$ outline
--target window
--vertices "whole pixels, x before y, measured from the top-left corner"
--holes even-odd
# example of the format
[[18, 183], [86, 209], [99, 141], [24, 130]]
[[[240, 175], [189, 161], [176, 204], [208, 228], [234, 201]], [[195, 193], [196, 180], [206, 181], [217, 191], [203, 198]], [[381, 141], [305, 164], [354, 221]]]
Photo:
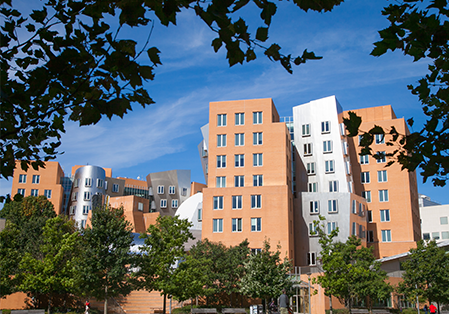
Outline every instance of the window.
[[227, 135], [225, 134], [218, 134], [217, 137], [217, 147], [226, 147], [227, 143], [226, 145]]
[[213, 233], [219, 233], [223, 232], [223, 219], [213, 219]]
[[337, 226], [337, 222], [328, 222], [327, 225], [327, 232], [329, 235], [332, 231], [336, 230]]
[[325, 172], [328, 173], [333, 173], [334, 171], [334, 160], [328, 160], [326, 161], [325, 162]]
[[86, 227], [87, 221], [88, 220], [81, 220], [81, 229], [84, 229]]
[[84, 194], [84, 200], [88, 201], [91, 200], [91, 193], [89, 191], [85, 191]]
[[144, 210], [144, 206], [143, 203], [139, 202], [138, 203], [138, 211], [143, 211]]
[[33, 175], [32, 179], [32, 183], [35, 184], [39, 184], [40, 180], [40, 175]]
[[307, 255], [307, 262], [309, 266], [315, 266], [316, 264], [316, 253], [314, 252], [308, 252]]
[[244, 176], [242, 175], [240, 176], [234, 176], [234, 186], [237, 187], [244, 187]]
[[226, 155], [217, 155], [217, 168], [225, 168], [226, 166]]
[[364, 215], [364, 207], [362, 203], [359, 203], [359, 215], [362, 216]]
[[217, 126], [226, 126], [227, 124], [227, 115], [225, 114], [219, 114], [217, 117]]
[[361, 182], [362, 184], [369, 183], [370, 183], [370, 173], [368, 172], [361, 172]]
[[303, 137], [308, 136], [310, 136], [310, 124], [303, 124], [302, 127], [302, 135]]
[[235, 157], [235, 167], [244, 167], [244, 154], [236, 154]]
[[312, 143], [305, 143], [304, 146], [304, 156], [312, 155]]
[[369, 243], [373, 243], [374, 241], [374, 232], [372, 231], [368, 231], [367, 234], [367, 242]]
[[322, 122], [321, 123], [321, 132], [324, 133], [329, 133], [330, 131], [330, 121], [324, 121]]
[[262, 112], [253, 112], [253, 124], [262, 124]]
[[263, 175], [253, 175], [253, 186], [263, 186]]
[[375, 134], [375, 144], [384, 144], [385, 142], [385, 138], [384, 134]]
[[187, 194], [187, 188], [183, 187], [185, 188], [182, 188], [181, 196], [182, 194], [182, 196], [186, 196]]
[[261, 208], [261, 195], [251, 195], [251, 207], [252, 209]]
[[243, 125], [244, 125], [244, 113], [236, 113], [235, 116], [235, 124], [236, 126]]
[[198, 208], [198, 221], [202, 221], [202, 208]]
[[169, 186], [169, 194], [173, 195], [174, 193], [175, 195], [175, 186]]
[[[113, 184], [112, 192], [118, 193], [119, 191], [119, 185], [117, 184]], [[163, 185], [162, 188], [163, 190]]]
[[310, 201], [309, 206], [309, 210], [310, 214], [319, 214], [319, 201]]
[[317, 192], [317, 182], [310, 182], [312, 183], [308, 183], [308, 192]]
[[251, 231], [254, 232], [260, 232], [261, 230], [261, 218], [251, 218]]
[[386, 156], [385, 151], [382, 151], [377, 153], [378, 158], [377, 159], [377, 163], [385, 163], [386, 161]]
[[213, 209], [216, 210], [222, 210], [223, 208], [223, 196], [214, 196], [213, 199]]
[[242, 209], [242, 196], [240, 195], [233, 195], [232, 198], [232, 209]]
[[361, 238], [365, 238], [365, 231], [363, 225], [359, 225], [359, 237]]
[[379, 201], [382, 202], [388, 202], [389, 200], [388, 194], [388, 190], [379, 190]]
[[173, 199], [171, 205], [172, 208], [178, 208], [178, 199]]
[[357, 224], [358, 223], [354, 222], [352, 224], [352, 230], [351, 235], [357, 235]]
[[242, 218], [232, 218], [232, 232], [242, 232]]
[[307, 166], [307, 173], [308, 175], [312, 175], [315, 174], [315, 162], [310, 162], [312, 163], [307, 163], [306, 168]]
[[262, 132], [254, 132], [253, 135], [253, 145], [262, 145], [263, 141], [263, 139]]
[[337, 200], [328, 200], [328, 212], [331, 213], [336, 213], [338, 212], [337, 203], [338, 205]]
[[380, 210], [381, 223], [382, 222], [388, 222], [390, 221], [390, 217], [389, 210]]
[[381, 230], [382, 240], [382, 242], [391, 242], [391, 230]]
[[423, 240], [430, 240], [430, 233], [423, 233]]
[[70, 215], [74, 215], [75, 213], [76, 206], [70, 206], [69, 213]]
[[92, 185], [92, 179], [90, 178], [85, 178], [85, 186], [87, 187], [91, 187]]
[[369, 204], [371, 201], [371, 191], [362, 191], [362, 195], [361, 196], [366, 199], [366, 200]]
[[316, 225], [312, 222], [313, 223], [309, 223], [309, 235], [314, 236], [318, 235], [317, 234], [316, 229]]
[[23, 174], [20, 174], [19, 177], [19, 183], [26, 183], [26, 179], [27, 175]]
[[253, 166], [262, 166], [263, 164], [263, 158], [262, 153], [255, 153], [257, 154], [253, 154]]
[[380, 171], [376, 172], [378, 173], [378, 182], [387, 182], [387, 171], [385, 170]]
[[95, 185], [99, 188], [103, 188], [103, 183], [105, 182], [101, 179], [97, 179], [97, 184]]
[[160, 202], [160, 207], [163, 208], [167, 208], [167, 200], [165, 199], [161, 199]]
[[73, 185], [75, 186], [73, 187], [78, 187], [79, 185], [80, 179], [75, 179]]
[[48, 189], [44, 190], [44, 196], [49, 199], [50, 199], [52, 194], [52, 190], [46, 190]]
[[90, 211], [90, 206], [88, 205], [83, 205], [83, 213], [82, 211], [83, 215], [88, 215], [89, 209]]
[[251, 254], [258, 254], [262, 251], [261, 250], [260, 248], [251, 248]]
[[372, 221], [373, 223], [372, 216], [372, 212], [373, 211], [369, 210], [367, 212], [367, 222], [371, 223]]
[[357, 214], [357, 202], [358, 201], [354, 200], [352, 202], [352, 212], [353, 214]]
[[37, 197], [38, 195], [38, 189], [31, 189], [31, 196], [33, 196]]
[[443, 225], [447, 225], [448, 223], [448, 217], [446, 216], [442, 216], [444, 217], [440, 217], [440, 224]]
[[72, 201], [76, 201], [78, 196], [78, 192], [73, 192], [72, 195]]
[[323, 151], [324, 153], [328, 153], [332, 152], [332, 141], [330, 140], [326, 140], [328, 141], [323, 141]]
[[236, 133], [235, 136], [235, 146], [244, 146], [244, 133]]
[[334, 180], [333, 181], [329, 181], [329, 192], [338, 192], [338, 181]]
[[369, 164], [369, 155], [360, 155], [360, 164]]
[[221, 177], [216, 177], [216, 187], [218, 188], [222, 188], [226, 187], [226, 177], [224, 176], [219, 176]]
[[449, 239], [449, 231], [442, 231], [441, 234], [441, 239], [445, 240]]
[[440, 238], [440, 236], [439, 232], [432, 232], [432, 239], [435, 240], [439, 240]]

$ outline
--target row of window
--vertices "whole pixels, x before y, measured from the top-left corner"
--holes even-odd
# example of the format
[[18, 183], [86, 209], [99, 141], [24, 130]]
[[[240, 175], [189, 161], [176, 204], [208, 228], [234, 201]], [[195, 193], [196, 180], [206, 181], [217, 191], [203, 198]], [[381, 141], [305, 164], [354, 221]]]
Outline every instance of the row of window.
[[[383, 134], [375, 134], [375, 136], [374, 140], [375, 144], [384, 144], [385, 142], [385, 135]], [[363, 135], [359, 135], [359, 146], [363, 137]]]
[[[328, 213], [338, 213], [338, 200], [334, 199], [330, 200], [328, 200], [327, 205], [327, 209]], [[320, 201], [316, 200], [309, 202], [309, 213], [312, 214], [319, 214], [320, 212]]]
[[[325, 166], [325, 173], [334, 173], [335, 171], [335, 161], [333, 160], [326, 160], [324, 164]], [[309, 162], [311, 163], [306, 163], [306, 168], [308, 175], [315, 175], [316, 173], [316, 163], [314, 162]]]
[[[88, 215], [89, 211], [91, 210], [91, 206], [89, 205], [83, 205], [82, 210], [82, 214], [84, 215]], [[69, 210], [69, 214], [71, 215], [75, 215], [76, 211], [76, 207], [77, 206], [73, 205], [71, 206], [70, 206]]]
[[[40, 182], [40, 175], [33, 175], [32, 178], [32, 183], [35, 184], [39, 184]], [[27, 179], [27, 175], [25, 174], [20, 174], [19, 177], [19, 183], [26, 183]]]
[[[244, 176], [242, 175], [237, 175], [239, 176], [234, 176], [234, 186], [237, 187], [244, 187]], [[220, 177], [216, 177], [216, 187], [218, 187], [222, 188], [226, 187], [226, 176], [218, 176]], [[253, 175], [253, 186], [263, 186], [263, 175]]]
[[[380, 183], [386, 182], [388, 181], [387, 176], [387, 170], [379, 170], [381, 171], [377, 171], [377, 181]], [[370, 179], [370, 172], [368, 171], [366, 172], [361, 172], [361, 183], [363, 184], [367, 184], [371, 182]]]
[[[46, 189], [45, 190], [43, 195], [49, 199], [51, 198], [52, 194], [52, 190]], [[39, 190], [37, 189], [31, 189], [31, 196], [36, 196], [36, 198], [39, 194]], [[17, 192], [19, 194], [23, 196], [25, 196], [26, 190], [22, 188], [19, 188]]]
[[432, 239], [435, 240], [440, 240], [440, 239], [444, 240], [448, 240], [449, 238], [449, 231], [442, 231], [441, 234], [441, 238], [440, 236], [440, 232], [432, 232], [431, 234], [429, 233], [423, 233], [423, 240], [430, 240], [432, 235]]
[[[243, 133], [238, 133], [234, 134], [234, 145], [237, 146], [244, 146], [245, 144], [245, 134]], [[227, 145], [227, 134], [218, 134], [217, 137], [217, 147], [226, 147]], [[263, 133], [261, 132], [254, 132], [253, 135], [253, 145], [262, 145], [263, 143]]]
[[[321, 133], [323, 134], [330, 133], [330, 121], [325, 121], [321, 122]], [[310, 136], [311, 134], [311, 128], [310, 124], [303, 124], [302, 127], [302, 135], [303, 137]]]
[[[178, 203], [179, 205], [178, 199], [172, 199], [171, 202], [171, 208], [178, 208]], [[167, 208], [167, 199], [161, 199], [160, 202], [160, 208]]]
[[[96, 187], [99, 188], [103, 188], [107, 189], [107, 182], [103, 182], [105, 181], [102, 179], [97, 178], [96, 181]], [[84, 186], [87, 187], [92, 187], [92, 184], [93, 182], [92, 178], [85, 178], [84, 181]], [[80, 180], [79, 178], [75, 180], [73, 184], [75, 188], [79, 187], [80, 185]]]
[[[244, 125], [245, 123], [245, 113], [235, 113], [235, 125], [237, 126]], [[227, 114], [218, 114], [217, 117], [217, 126], [227, 126]], [[256, 111], [258, 112], [253, 112], [253, 124], [262, 124], [262, 112], [260, 111]]]
[[[223, 210], [224, 206], [224, 196], [214, 196], [213, 199], [213, 209], [216, 210]], [[262, 196], [260, 195], [251, 195], [251, 208], [254, 209], [258, 209], [262, 207]], [[244, 197], [241, 195], [233, 195], [232, 198], [232, 209], [242, 209], [242, 205], [243, 203], [242, 198]]]
[[[327, 222], [325, 233], [329, 234], [337, 228], [337, 222], [333, 222], [331, 222], [333, 221]], [[317, 236], [318, 234], [317, 232], [315, 223], [311, 222], [313, 223], [309, 223], [309, 235], [312, 236]]]
[[[234, 166], [237, 167], [244, 167], [245, 163], [245, 159], [244, 154], [235, 154], [234, 157]], [[255, 153], [257, 154], [253, 154], [253, 166], [258, 167], [263, 165], [263, 154], [261, 153]], [[227, 164], [227, 155], [217, 155], [217, 168], [226, 168]]]
[[[159, 185], [157, 188], [157, 194], [164, 194], [165, 189], [164, 185]], [[171, 195], [175, 194], [176, 189], [175, 186], [169, 186], [169, 194]]]
[[[378, 190], [379, 203], [380, 202], [388, 202], [389, 200], [389, 195], [388, 190]], [[372, 202], [371, 191], [362, 191], [362, 197], [365, 198], [368, 203]]]
[[[231, 231], [234, 232], [242, 232], [243, 228], [243, 219], [241, 218], [232, 218], [231, 223]], [[251, 232], [260, 232], [262, 231], [261, 224], [261, 219], [260, 217], [250, 218], [250, 228]], [[213, 233], [222, 233], [223, 231], [223, 219], [221, 218], [216, 218], [218, 219], [213, 219]]]

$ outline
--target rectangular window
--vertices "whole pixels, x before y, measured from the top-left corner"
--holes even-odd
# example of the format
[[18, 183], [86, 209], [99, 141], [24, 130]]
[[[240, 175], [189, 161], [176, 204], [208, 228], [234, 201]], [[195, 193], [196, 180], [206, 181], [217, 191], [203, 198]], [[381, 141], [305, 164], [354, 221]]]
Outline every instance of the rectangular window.
[[174, 193], [175, 195], [175, 186], [169, 186], [169, 194], [173, 195]]
[[76, 206], [70, 206], [69, 213], [69, 215], [74, 215], [75, 213]]
[[363, 211], [364, 213], [363, 208], [363, 204], [361, 203], [359, 203], [359, 215], [362, 216], [363, 216]]
[[101, 179], [97, 179], [97, 183], [96, 184], [97, 188], [103, 188], [104, 181]]
[[263, 141], [263, 139], [262, 132], [254, 132], [253, 135], [253, 145], [262, 145]]
[[73, 180], [75, 181], [73, 183], [74, 187], [79, 187], [80, 179], [75, 179], [77, 180]]
[[236, 113], [235, 116], [235, 124], [236, 126], [243, 125], [244, 125], [244, 113]]
[[331, 153], [332, 151], [332, 141], [330, 140], [326, 140], [328, 141], [323, 141], [323, 152], [326, 153]]
[[442, 231], [441, 234], [441, 239], [445, 240], [449, 239], [449, 231]]
[[369, 155], [360, 155], [360, 164], [369, 164]]
[[310, 182], [312, 183], [308, 183], [308, 192], [317, 192], [318, 188], [317, 190], [317, 182]]
[[253, 175], [253, 186], [263, 186], [263, 175]]
[[338, 212], [337, 203], [338, 205], [337, 200], [328, 200], [328, 212], [331, 213], [336, 213]]
[[354, 222], [352, 224], [352, 230], [351, 235], [352, 235], [356, 236], [357, 234], [357, 224], [358, 223]]
[[315, 266], [316, 264], [316, 253], [314, 252], [308, 252], [307, 255], [307, 262], [309, 266]]
[[163, 208], [167, 208], [167, 199], [161, 199], [160, 202], [160, 207]]
[[322, 122], [321, 123], [321, 132], [324, 133], [329, 133], [330, 131], [330, 121], [324, 121]]
[[242, 175], [240, 176], [234, 176], [234, 186], [237, 187], [244, 187], [244, 176]]
[[367, 242], [369, 243], [373, 243], [374, 241], [374, 232], [372, 231], [368, 231], [367, 234]]
[[119, 185], [117, 184], [113, 184], [112, 192], [118, 193], [119, 191]]
[[387, 182], [387, 171], [385, 170], [380, 171], [376, 172], [378, 173], [378, 181], [379, 183], [383, 182]]
[[159, 185], [157, 188], [157, 194], [164, 194], [164, 186], [163, 185]]
[[235, 157], [235, 167], [244, 167], [244, 154], [236, 154]]
[[232, 232], [242, 232], [242, 218], [232, 218]]
[[319, 201], [310, 201], [309, 204], [309, 210], [310, 214], [319, 214]]
[[333, 173], [334, 171], [334, 160], [326, 160], [325, 163], [325, 173]]
[[377, 159], [377, 163], [385, 163], [386, 161], [386, 155], [385, 151], [381, 151], [377, 153], [378, 158]]
[[227, 124], [227, 115], [225, 114], [219, 114], [217, 117], [217, 126], [226, 126]]
[[305, 143], [304, 146], [304, 156], [312, 155], [312, 143]]
[[315, 173], [315, 162], [310, 162], [312, 163], [308, 163], [306, 164], [307, 170], [307, 174], [310, 175], [314, 175]]
[[366, 199], [366, 200], [369, 204], [371, 201], [371, 191], [362, 191], [362, 195], [361, 196]]
[[336, 180], [332, 180], [334, 181], [329, 181], [329, 192], [338, 192], [338, 181]]
[[369, 223], [373, 222], [372, 216], [372, 212], [373, 211], [369, 210], [367, 212], [367, 222]]
[[213, 209], [216, 210], [222, 210], [223, 208], [223, 196], [214, 196], [213, 199]]
[[382, 222], [388, 222], [390, 221], [390, 217], [389, 210], [380, 210], [381, 223]]
[[213, 219], [213, 233], [219, 233], [223, 232], [223, 219]]
[[217, 168], [225, 168], [226, 166], [226, 155], [217, 155]]
[[144, 210], [144, 206], [143, 203], [139, 202], [138, 203], [138, 211], [143, 211]]
[[261, 208], [261, 195], [251, 195], [251, 208], [254, 209]]
[[91, 200], [91, 193], [87, 191], [85, 191], [84, 194], [84, 200], [88, 201]]
[[227, 135], [225, 134], [218, 134], [217, 137], [217, 147], [226, 147], [227, 143]]
[[430, 240], [430, 233], [423, 233], [423, 240]]
[[232, 196], [232, 209], [242, 209], [242, 196], [240, 195], [236, 195]]
[[20, 174], [19, 177], [19, 183], [26, 183], [26, 179], [27, 175], [23, 174]]
[[244, 133], [236, 133], [235, 136], [235, 146], [244, 146]]
[[90, 206], [88, 205], [83, 205], [83, 215], [88, 215], [89, 209], [90, 211]]
[[85, 229], [87, 222], [88, 221], [84, 219], [82, 220], [81, 221], [81, 229]]
[[312, 222], [313, 223], [309, 223], [309, 235], [312, 236], [316, 236], [317, 234], [316, 229], [316, 225]]
[[337, 226], [337, 222], [328, 222], [327, 225], [327, 234], [329, 234], [333, 231], [336, 230]]
[[440, 217], [440, 224], [443, 225], [447, 225], [448, 223], [448, 217], [446, 216], [442, 216], [444, 217]]
[[198, 208], [198, 221], [202, 221], [202, 208]]
[[261, 218], [251, 218], [251, 231], [254, 232], [260, 232], [261, 230]]
[[253, 166], [262, 166], [263, 164], [263, 157], [262, 153], [255, 153], [257, 154], [253, 154]]
[[50, 190], [46, 189], [45, 191], [44, 189], [44, 196], [49, 199], [50, 199], [52, 195], [52, 190]]
[[382, 202], [387, 202], [389, 201], [388, 190], [379, 190], [379, 201]]
[[172, 208], [178, 208], [178, 200], [177, 199], [173, 199], [171, 205]]
[[370, 183], [370, 173], [368, 172], [361, 172], [361, 182], [362, 184], [369, 183]]
[[38, 189], [31, 189], [31, 196], [33, 196], [37, 197], [38, 195]]
[[382, 242], [391, 242], [391, 230], [381, 230], [382, 240]]
[[73, 192], [72, 195], [72, 201], [76, 201], [78, 196], [78, 192]]
[[224, 176], [219, 176], [221, 177], [216, 177], [216, 187], [218, 188], [222, 188], [226, 187], [226, 177]]
[[35, 184], [39, 184], [40, 182], [40, 175], [33, 175], [32, 179], [32, 183]]
[[385, 142], [385, 138], [384, 134], [375, 134], [375, 144], [384, 144]]
[[310, 124], [303, 124], [302, 127], [302, 135], [303, 137], [308, 136], [310, 136]]
[[352, 212], [353, 214], [357, 214], [357, 202], [358, 201], [354, 200], [352, 202]]
[[262, 112], [253, 112], [253, 124], [262, 124]]
[[432, 232], [432, 239], [435, 240], [439, 240], [440, 238], [440, 233], [438, 232]]
[[91, 187], [92, 185], [92, 179], [90, 178], [85, 178], [85, 186], [87, 187]]

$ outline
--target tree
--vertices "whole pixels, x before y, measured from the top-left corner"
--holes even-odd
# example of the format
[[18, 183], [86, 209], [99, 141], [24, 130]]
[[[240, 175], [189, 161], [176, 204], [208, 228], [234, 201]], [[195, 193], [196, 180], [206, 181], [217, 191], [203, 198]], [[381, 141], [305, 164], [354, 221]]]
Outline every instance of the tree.
[[92, 212], [91, 226], [87, 226], [83, 233], [85, 248], [81, 263], [79, 265], [77, 281], [83, 294], [88, 296], [92, 296], [99, 300], [104, 300], [104, 313], [107, 313], [107, 301], [109, 297], [113, 297], [129, 294], [134, 288], [130, 269], [136, 265], [136, 258], [131, 252], [130, 248], [133, 241], [132, 229], [129, 222], [125, 219], [124, 215], [123, 208], [113, 208], [106, 206], [95, 208]]
[[[178, 276], [177, 272], [183, 271], [185, 268], [179, 268], [179, 264], [183, 262], [186, 258], [184, 247], [188, 240], [193, 238], [190, 231], [191, 223], [185, 219], [181, 219], [176, 216], [159, 216], [156, 221], [156, 225], [150, 225], [147, 230], [147, 234], [140, 235], [144, 240], [144, 246], [141, 247], [142, 255], [140, 271], [137, 276], [143, 278], [142, 285], [148, 290], [155, 290], [160, 291], [164, 296], [163, 313], [165, 314], [166, 306], [166, 298], [167, 294], [175, 294], [181, 297], [179, 293], [179, 287], [177, 286], [180, 282], [174, 279]], [[187, 281], [183, 285], [190, 285]]]
[[402, 263], [404, 269], [403, 280], [398, 287], [398, 291], [404, 294], [411, 299], [415, 299], [417, 295], [423, 297], [430, 302], [436, 302], [440, 304], [445, 303], [449, 303], [449, 292], [447, 288], [449, 287], [449, 257], [443, 248], [439, 248], [434, 240], [426, 243], [422, 240], [417, 243], [417, 249], [410, 249], [410, 254], [407, 260]]
[[[114, 0], [101, 1], [49, 0], [28, 15], [18, 11], [13, 0], [5, 0], [0, 10], [3, 23], [0, 36], [1, 95], [2, 105], [0, 109], [1, 163], [1, 177], [12, 177], [16, 159], [21, 161], [21, 166], [25, 171], [30, 165], [35, 169], [44, 165], [43, 161], [54, 159], [58, 153], [58, 149], [66, 120], [78, 121], [80, 125], [96, 124], [102, 117], [124, 116], [135, 103], [144, 107], [154, 102], [143, 86], [143, 82], [155, 79], [153, 69], [161, 63], [157, 47], [148, 47], [154, 24], [159, 22], [163, 25], [176, 24], [177, 13], [183, 10], [194, 10], [197, 15], [218, 36], [211, 42], [215, 53], [224, 46], [230, 66], [256, 59], [256, 49], [261, 49], [268, 58], [281, 64], [287, 71], [292, 72], [292, 67], [320, 57], [306, 50], [298, 57], [282, 54], [280, 46], [274, 43], [267, 48], [262, 45], [268, 40], [269, 28], [277, 7], [274, 2], [257, 0], [253, 1], [263, 23], [257, 30], [255, 36], [249, 33], [247, 23], [237, 15], [249, 4], [248, 0], [213, 1], [209, 2], [192, 0], [152, 1], [136, 0], [132, 1]], [[304, 11], [329, 11], [344, 0], [294, 0], [295, 4]], [[148, 27], [148, 37], [142, 47], [134, 39], [121, 39], [122, 31], [128, 27]], [[149, 58], [142, 58], [144, 52]]]
[[82, 249], [79, 237], [79, 233], [76, 229], [74, 221], [62, 216], [48, 219], [43, 229], [43, 244], [39, 247], [42, 257], [40, 258], [33, 257], [31, 253], [25, 253], [20, 262], [19, 267], [21, 271], [18, 275], [19, 284], [18, 290], [25, 292], [38, 292], [48, 297], [48, 313], [51, 313], [52, 301], [55, 294], [74, 293], [78, 292], [75, 279], [76, 267], [80, 262], [80, 257]]
[[277, 247], [276, 251], [272, 252], [271, 247], [268, 240], [265, 240], [262, 250], [256, 254], [250, 254], [248, 258], [244, 263], [245, 273], [241, 281], [241, 291], [243, 294], [253, 298], [260, 298], [265, 300], [265, 304], [267, 304], [267, 299], [273, 297], [278, 297], [281, 293], [283, 289], [290, 289], [292, 282], [289, 277], [289, 272], [291, 269], [291, 263], [287, 258], [281, 259], [280, 254], [280, 246]]

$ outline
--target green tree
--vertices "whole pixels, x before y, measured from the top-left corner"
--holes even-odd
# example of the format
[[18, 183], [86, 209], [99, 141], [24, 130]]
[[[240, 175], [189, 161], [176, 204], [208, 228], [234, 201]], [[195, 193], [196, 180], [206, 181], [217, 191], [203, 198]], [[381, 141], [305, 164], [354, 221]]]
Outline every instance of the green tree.
[[277, 247], [276, 251], [271, 251], [271, 247], [268, 240], [265, 240], [261, 251], [256, 254], [250, 254], [248, 258], [244, 263], [245, 273], [241, 280], [241, 291], [243, 294], [253, 298], [260, 298], [264, 300], [267, 305], [267, 300], [272, 297], [277, 297], [282, 293], [282, 289], [290, 290], [292, 283], [289, 277], [289, 273], [291, 269], [291, 263], [287, 258], [281, 259], [280, 246]]
[[[180, 262], [184, 261], [186, 257], [184, 246], [189, 239], [194, 239], [189, 229], [192, 225], [185, 219], [181, 219], [176, 216], [159, 216], [154, 225], [150, 225], [147, 230], [147, 234], [140, 235], [144, 240], [144, 244], [141, 248], [143, 253], [138, 277], [143, 277], [142, 286], [148, 290], [158, 290], [164, 295], [163, 314], [166, 310], [166, 296], [174, 294], [182, 298], [179, 292], [179, 287], [180, 281], [172, 279], [177, 277], [179, 271], [183, 271], [183, 267], [179, 267]], [[183, 282], [184, 288], [190, 282]]]
[[[215, 52], [223, 47], [230, 66], [256, 59], [256, 50], [260, 49], [270, 59], [279, 63], [291, 73], [293, 64], [298, 65], [317, 58], [313, 52], [304, 51], [298, 58], [283, 54], [279, 45], [274, 42], [267, 47], [269, 28], [277, 7], [274, 2], [254, 0], [208, 1], [185, 0], [155, 1], [135, 0], [131, 1], [117, 0], [96, 1], [56, 0], [45, 1], [28, 16], [16, 9], [17, 1], [4, 0], [0, 9], [2, 20], [0, 47], [1, 85], [0, 129], [1, 143], [1, 176], [7, 178], [12, 176], [16, 160], [20, 160], [22, 169], [43, 167], [43, 160], [55, 159], [66, 120], [78, 121], [80, 125], [96, 124], [102, 117], [124, 116], [131, 109], [133, 103], [145, 106], [152, 104], [153, 100], [143, 87], [143, 82], [155, 79], [153, 69], [161, 64], [158, 48], [148, 46], [155, 23], [176, 25], [177, 14], [183, 10], [193, 10], [217, 36], [211, 43]], [[304, 11], [329, 11], [344, 0], [294, 0], [295, 4]], [[259, 11], [262, 24], [258, 27], [255, 35], [249, 34], [249, 26], [240, 16], [239, 12], [250, 3], [255, 3], [254, 9]], [[134, 27], [148, 27], [148, 37], [142, 47], [133, 39], [121, 39], [123, 31]]]
[[73, 293], [77, 292], [77, 285], [75, 280], [76, 266], [80, 263], [81, 243], [79, 233], [76, 229], [74, 221], [62, 216], [48, 219], [43, 229], [43, 243], [39, 249], [43, 258], [36, 258], [30, 253], [25, 253], [20, 262], [19, 267], [21, 271], [18, 276], [19, 283], [18, 290], [25, 292], [38, 292], [48, 297], [48, 313], [51, 313], [52, 301], [55, 294]]
[[106, 206], [95, 208], [92, 212], [91, 226], [87, 226], [83, 234], [85, 248], [81, 263], [79, 264], [77, 281], [83, 294], [87, 296], [92, 296], [99, 300], [104, 300], [104, 313], [107, 313], [107, 302], [109, 297], [113, 297], [129, 294], [134, 288], [130, 269], [136, 265], [136, 256], [131, 253], [130, 248], [133, 241], [132, 229], [129, 222], [125, 219], [124, 215], [123, 208], [113, 208]]
[[415, 299], [417, 295], [423, 297], [430, 302], [436, 302], [439, 304], [449, 304], [449, 257], [443, 248], [439, 248], [434, 240], [429, 242], [425, 242], [421, 240], [417, 244], [417, 249], [410, 249], [410, 254], [407, 259], [402, 264], [405, 271], [403, 275], [403, 280], [398, 287], [398, 291], [404, 294], [410, 299]]

